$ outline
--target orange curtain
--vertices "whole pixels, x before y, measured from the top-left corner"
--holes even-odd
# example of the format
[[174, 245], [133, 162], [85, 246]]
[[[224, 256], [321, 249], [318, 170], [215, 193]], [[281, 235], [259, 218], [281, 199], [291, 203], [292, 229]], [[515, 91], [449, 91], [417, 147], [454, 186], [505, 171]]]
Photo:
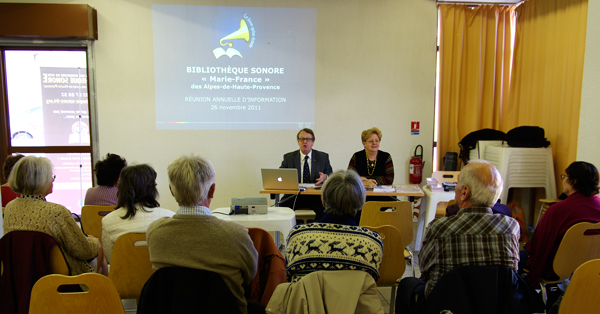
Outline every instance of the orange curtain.
[[439, 116], [438, 151], [441, 158], [448, 152], [459, 152], [458, 142], [470, 132], [484, 128], [500, 129], [502, 124], [502, 108], [508, 96], [511, 65], [511, 35], [515, 8], [495, 5], [484, 5], [473, 8], [463, 5], [440, 5], [440, 31]]
[[[576, 159], [584, 58], [588, 0], [527, 0], [516, 9], [517, 15], [514, 60], [513, 80], [511, 84], [510, 100], [503, 109], [500, 129], [505, 132], [517, 126], [524, 125], [540, 126], [545, 129], [547, 139], [551, 142], [556, 178], [557, 182], [567, 166]], [[560, 192], [561, 186], [556, 184]]]

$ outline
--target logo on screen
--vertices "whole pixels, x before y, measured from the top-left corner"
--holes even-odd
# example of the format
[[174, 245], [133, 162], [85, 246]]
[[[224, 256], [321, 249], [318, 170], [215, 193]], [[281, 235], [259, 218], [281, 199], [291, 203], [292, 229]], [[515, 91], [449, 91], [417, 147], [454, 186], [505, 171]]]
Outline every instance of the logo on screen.
[[282, 178], [282, 177], [278, 177], [277, 179], [280, 183], [281, 182], [283, 181]]
[[216, 48], [212, 51], [216, 59], [218, 59], [223, 56], [227, 56], [231, 58], [235, 56], [243, 57], [238, 49], [233, 48], [234, 44], [239, 45], [247, 44], [251, 49], [253, 45], [255, 38], [255, 31], [251, 19], [245, 14], [243, 19], [240, 20], [240, 24], [239, 29], [223, 37], [219, 41], [220, 46], [229, 46], [226, 50], [221, 47]]

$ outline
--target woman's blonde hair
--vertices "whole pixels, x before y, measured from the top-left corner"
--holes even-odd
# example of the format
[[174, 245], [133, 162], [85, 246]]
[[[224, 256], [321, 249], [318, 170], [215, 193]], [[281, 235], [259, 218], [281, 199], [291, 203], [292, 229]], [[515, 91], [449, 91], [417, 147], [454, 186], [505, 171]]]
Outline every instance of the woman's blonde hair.
[[26, 195], [32, 195], [36, 194], [40, 195], [44, 194], [54, 179], [53, 176], [53, 167], [51, 161], [45, 157], [27, 156], [20, 159], [14, 166], [8, 178], [8, 185], [14, 192]]
[[382, 133], [381, 130], [376, 127], [374, 127], [363, 131], [361, 135], [362, 142], [366, 142], [372, 134], [376, 134], [381, 142], [382, 137]]

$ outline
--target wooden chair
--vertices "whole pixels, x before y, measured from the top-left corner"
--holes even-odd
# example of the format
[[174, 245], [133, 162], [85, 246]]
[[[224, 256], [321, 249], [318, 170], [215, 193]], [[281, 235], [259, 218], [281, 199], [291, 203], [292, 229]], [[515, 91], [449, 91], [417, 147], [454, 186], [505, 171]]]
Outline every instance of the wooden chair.
[[545, 284], [552, 283], [560, 283], [568, 279], [579, 266], [588, 261], [595, 259], [600, 259], [600, 234], [584, 234], [588, 231], [600, 231], [600, 223], [583, 222], [574, 225], [567, 230], [559, 246], [553, 262], [553, 270], [559, 276], [559, 280], [549, 280], [543, 277], [541, 285], [545, 303], [547, 299]]
[[[458, 176], [460, 173], [460, 171], [436, 171], [432, 173], [432, 177], [437, 179], [439, 185], [444, 183], [442, 182], [458, 182]], [[436, 206], [436, 213], [435, 218], [445, 217], [446, 213], [446, 207], [452, 204], [449, 202], [439, 202]]]
[[115, 206], [111, 205], [106, 206], [92, 205], [84, 205], [81, 211], [81, 223], [83, 230], [87, 235], [91, 235], [97, 238], [101, 241], [102, 235], [102, 224], [101, 222], [102, 218], [115, 209]]
[[443, 184], [443, 182], [458, 182], [458, 176], [460, 173], [460, 171], [436, 171], [432, 173], [432, 177], [437, 179], [438, 183], [439, 184]]
[[[50, 247], [50, 273], [55, 274], [70, 275], [69, 271], [68, 266], [59, 245], [57, 244]], [[4, 264], [0, 259], [0, 276], [2, 276], [4, 269]]]
[[447, 213], [446, 211], [447, 207], [448, 207], [455, 204], [456, 203], [455, 200], [451, 200], [447, 202], [439, 202], [437, 205], [436, 209], [436, 213], [435, 218], [438, 218], [445, 217]]
[[558, 199], [540, 199], [541, 205], [538, 216], [536, 220], [534, 228], [538, 224], [541, 218], [546, 212], [550, 206], [556, 203], [562, 201]]
[[52, 274], [58, 274], [67, 276], [70, 275], [70, 272], [67, 264], [61, 249], [58, 244], [51, 247], [50, 256], [50, 266]]
[[384, 225], [376, 227], [364, 226], [369, 229], [378, 232], [383, 239], [384, 245], [384, 250], [381, 264], [379, 269], [380, 277], [377, 283], [377, 287], [391, 286], [390, 309], [389, 313], [394, 313], [395, 300], [396, 294], [397, 280], [402, 277], [405, 271], [406, 265], [402, 248], [406, 246], [406, 242], [402, 237], [401, 233], [393, 226], [389, 225]]
[[[412, 203], [407, 201], [385, 202], [371, 202], [366, 202], [362, 210], [362, 213], [359, 225], [364, 227], [367, 226], [376, 227], [386, 225], [390, 225], [395, 227], [399, 231], [402, 236], [402, 247], [406, 247], [405, 257], [409, 258], [409, 262], [413, 265], [413, 275], [415, 275], [413, 253], [409, 246], [413, 239]], [[382, 208], [395, 208], [391, 211], [381, 211]]]
[[116, 240], [113, 249], [109, 273], [109, 277], [114, 284], [119, 294], [122, 299], [139, 299], [143, 287], [146, 282], [154, 272], [150, 261], [148, 248], [146, 245], [146, 234], [138, 233], [130, 233], [121, 236]]
[[232, 314], [240, 313], [240, 309], [232, 292], [219, 274], [205, 270], [180, 267], [164, 267], [157, 270], [144, 285], [137, 308], [137, 314], [191, 313]]
[[297, 209], [294, 211], [296, 218], [297, 223], [308, 223], [310, 219], [311, 220], [315, 220], [316, 214], [312, 209], [307, 208], [303, 208], [301, 209]]
[[[36, 314], [59, 313], [63, 314], [76, 313], [105, 313], [110, 314], [121, 313], [125, 313], [124, 309], [115, 286], [109, 278], [97, 273], [87, 273], [75, 276], [51, 275], [45, 276], [38, 280], [32, 289], [29, 314]], [[84, 292], [58, 292], [59, 287], [67, 285], [85, 285]]]
[[44, 233], [32, 231], [12, 231], [0, 238], [0, 304], [1, 312], [13, 313], [20, 312], [27, 312], [32, 288], [37, 280], [48, 274], [60, 274], [69, 275], [69, 269], [62, 252], [56, 240], [52, 237]]
[[582, 313], [600, 313], [600, 299], [597, 295], [600, 290], [600, 259], [595, 259], [586, 262], [577, 268], [573, 274], [572, 278], [559, 307], [559, 314]]

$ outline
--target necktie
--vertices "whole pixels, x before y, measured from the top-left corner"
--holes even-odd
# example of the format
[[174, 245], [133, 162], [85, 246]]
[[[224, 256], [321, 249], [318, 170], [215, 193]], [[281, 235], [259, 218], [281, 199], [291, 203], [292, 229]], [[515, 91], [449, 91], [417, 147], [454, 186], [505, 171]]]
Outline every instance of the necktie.
[[305, 156], [304, 160], [303, 177], [303, 183], [310, 183], [310, 171], [308, 161], [309, 156]]

